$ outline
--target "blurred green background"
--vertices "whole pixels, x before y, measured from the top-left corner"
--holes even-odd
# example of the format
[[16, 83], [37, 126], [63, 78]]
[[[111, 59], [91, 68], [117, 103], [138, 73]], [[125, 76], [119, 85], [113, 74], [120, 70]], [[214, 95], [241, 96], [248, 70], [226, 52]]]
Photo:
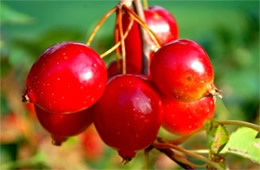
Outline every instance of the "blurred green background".
[[[26, 76], [32, 64], [45, 49], [54, 44], [63, 41], [76, 41], [85, 43], [92, 30], [102, 16], [110, 9], [116, 5], [118, 1], [112, 0], [85, 0], [66, 1], [60, 0], [50, 1], [32, 0], [28, 1], [24, 0], [1, 0], [0, 6], [1, 37], [0, 41], [1, 57], [1, 131], [0, 147], [1, 169], [12, 169], [16, 168], [27, 169], [94, 169], [98, 168], [111, 169], [119, 168], [130, 169], [139, 169], [144, 167], [144, 155], [140, 152], [135, 159], [126, 165], [121, 165], [120, 160], [115, 151], [105, 146], [94, 132], [93, 141], [90, 148], [100, 148], [90, 152], [82, 143], [84, 135], [72, 138], [60, 148], [51, 145], [50, 138], [47, 133], [40, 126], [37, 121], [30, 105], [24, 105], [21, 101], [21, 96], [25, 87]], [[259, 13], [259, 1], [225, 1], [221, 0], [197, 1], [161, 1], [150, 0], [148, 5], [159, 5], [170, 11], [175, 17], [179, 25], [180, 38], [186, 38], [194, 40], [203, 46], [210, 56], [215, 72], [215, 84], [223, 93], [223, 100], [217, 99], [215, 118], [220, 120], [229, 119], [243, 120], [259, 124]], [[113, 33], [115, 14], [100, 29], [91, 46], [100, 54], [113, 45]], [[176, 164], [157, 152], [153, 151], [150, 162], [150, 168], [161, 169], [170, 169], [179, 168]], [[258, 169], [257, 165], [247, 160], [243, 160], [235, 156], [228, 156], [227, 160], [231, 169]], [[201, 135], [194, 138], [184, 146], [188, 148], [197, 149], [206, 147], [205, 137]], [[161, 129], [160, 135], [170, 138], [175, 137]], [[104, 58], [107, 64], [115, 58], [113, 54]], [[93, 151], [97, 156], [90, 155]]]

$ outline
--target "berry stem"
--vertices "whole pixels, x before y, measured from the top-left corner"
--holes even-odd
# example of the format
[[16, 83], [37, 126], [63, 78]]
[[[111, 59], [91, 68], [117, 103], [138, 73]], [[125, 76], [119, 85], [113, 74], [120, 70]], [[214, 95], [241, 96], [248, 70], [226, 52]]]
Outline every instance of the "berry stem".
[[218, 170], [222, 170], [223, 168], [218, 164], [214, 162], [203, 156], [193, 152], [190, 152], [190, 151], [173, 144], [158, 142], [160, 143], [154, 143], [153, 146], [160, 149], [168, 149], [170, 148], [176, 150], [185, 154], [194, 158], [198, 160], [200, 160], [210, 165]]
[[144, 9], [148, 9], [149, 5], [148, 4], [148, 0], [143, 0], [143, 3]]
[[[121, 45], [121, 42], [120, 41], [118, 42], [112, 47], [100, 55], [101, 59], [102, 58], [110, 54], [111, 53]], [[127, 37], [130, 30], [133, 24], [133, 20], [131, 17], [131, 20], [129, 24], [125, 33], [124, 34], [123, 39], [125, 39]]]
[[204, 130], [203, 128], [200, 128], [196, 130], [195, 131], [190, 133], [190, 134], [183, 136], [180, 137], [176, 139], [169, 141], [167, 142], [175, 145], [179, 145], [183, 143], [188, 139], [196, 134], [197, 134]]
[[149, 168], [149, 154], [152, 148], [152, 146], [150, 146], [144, 150], [145, 161], [144, 166], [144, 170], [148, 170]]
[[122, 20], [122, 8], [119, 8], [118, 11], [118, 17], [119, 23], [118, 25], [120, 37], [121, 47], [122, 63], [122, 74], [126, 74], [126, 60], [125, 49], [125, 45], [123, 33]]
[[222, 120], [217, 122], [224, 124], [225, 125], [236, 125], [248, 127], [253, 129], [257, 131], [260, 131], [260, 126], [247, 122], [236, 120]]
[[125, 5], [130, 7], [132, 3], [134, 0], [120, 0], [118, 4], [119, 7], [123, 5]]
[[[149, 40], [149, 36], [148, 36], [146, 31], [139, 25], [140, 35], [141, 33], [142, 49], [142, 72], [143, 74], [148, 75], [149, 69], [149, 57], [151, 49], [152, 44], [150, 44]], [[133, 4], [134, 4], [134, 8], [136, 12], [142, 20], [143, 21], [145, 22], [145, 18], [143, 8], [141, 2], [141, 0], [135, 0]]]
[[209, 154], [209, 150], [207, 149], [201, 149], [197, 150], [190, 150], [188, 151], [196, 153], [201, 154]]
[[134, 20], [138, 22], [148, 33], [155, 44], [157, 48], [160, 48], [162, 43], [161, 42], [155, 33], [149, 28], [145, 22], [143, 22], [141, 18], [131, 9], [125, 5], [123, 5], [123, 6], [129, 14], [133, 16]]
[[99, 30], [102, 25], [107, 19], [107, 18], [117, 10], [117, 7], [115, 7], [113, 8], [106, 13], [101, 19], [93, 30], [86, 44], [88, 46], [90, 46], [91, 43], [98, 30]]
[[198, 167], [203, 168], [199, 165], [196, 165], [186, 160], [184, 164], [184, 162], [177, 159], [176, 158], [176, 153], [169, 149], [161, 148], [155, 148], [159, 151], [163, 153], [167, 156], [172, 160], [178, 164], [180, 166], [185, 169], [190, 169], [188, 170], [196, 169], [192, 167], [195, 167], [200, 166]]
[[[119, 22], [118, 11], [117, 9], [116, 19], [115, 26], [115, 30], [114, 35], [115, 43], [116, 45], [119, 41], [119, 31], [118, 26]], [[119, 48], [116, 48], [116, 60], [118, 64], [120, 52]]]

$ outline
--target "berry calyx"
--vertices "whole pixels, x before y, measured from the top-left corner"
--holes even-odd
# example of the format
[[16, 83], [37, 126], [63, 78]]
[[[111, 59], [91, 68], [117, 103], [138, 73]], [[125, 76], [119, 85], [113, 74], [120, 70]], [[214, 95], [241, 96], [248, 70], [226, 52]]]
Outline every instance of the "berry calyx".
[[182, 101], [194, 101], [199, 99], [205, 96], [214, 95], [212, 92], [217, 91], [213, 83], [214, 77], [213, 69], [209, 58], [207, 54], [203, 48], [198, 44], [192, 40], [184, 39], [179, 39], [167, 44], [161, 48], [154, 54], [150, 69], [152, 78], [155, 84], [164, 95], [169, 96]]
[[136, 152], [149, 146], [155, 139], [161, 123], [161, 102], [160, 98], [145, 76], [141, 76], [127, 74], [123, 75], [119, 75], [111, 78], [107, 85], [105, 92], [101, 98], [94, 107], [94, 123], [97, 130], [103, 141], [108, 145], [118, 150], [121, 157], [126, 160], [129, 160], [135, 156]]
[[47, 112], [36, 105], [35, 108], [36, 114], [38, 119], [40, 123], [51, 135], [53, 140], [53, 144], [57, 145], [61, 145], [61, 143], [65, 141], [68, 137], [76, 135], [82, 132], [93, 122], [93, 118], [92, 111], [91, 109], [87, 109], [82, 111], [69, 114], [55, 113], [51, 113]]
[[213, 118], [215, 109], [215, 98], [213, 97], [205, 97], [197, 101], [189, 102], [182, 102], [172, 98], [166, 98], [162, 100], [164, 109], [163, 116], [163, 120], [162, 124], [165, 129], [174, 134], [182, 135], [186, 135], [202, 127], [203, 127], [204, 123], [206, 120], [210, 120]]
[[107, 79], [107, 74], [105, 64], [96, 52], [89, 47], [83, 44], [72, 42], [64, 42], [52, 46], [45, 51], [34, 64], [31, 69], [27, 78], [26, 87], [28, 87], [24, 96], [24, 100], [35, 104], [39, 107], [50, 113], [64, 113], [77, 112], [90, 107], [100, 98], [104, 91]]

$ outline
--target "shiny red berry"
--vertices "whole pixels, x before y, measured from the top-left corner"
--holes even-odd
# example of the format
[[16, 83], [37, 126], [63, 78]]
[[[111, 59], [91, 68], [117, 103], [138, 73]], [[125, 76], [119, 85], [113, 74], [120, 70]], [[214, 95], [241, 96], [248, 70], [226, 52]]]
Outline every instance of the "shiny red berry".
[[212, 66], [209, 58], [207, 54], [201, 46], [195, 42], [191, 40], [185, 39], [180, 39], [172, 42], [166, 45], [161, 48], [154, 54], [150, 69], [152, 78], [155, 84], [164, 95], [173, 97], [179, 100], [186, 101], [194, 101], [206, 96], [215, 92], [215, 87], [213, 83], [214, 75]]
[[25, 96], [25, 99], [50, 113], [62, 113], [77, 112], [90, 107], [92, 105], [100, 98], [104, 91], [107, 79], [107, 74], [105, 64], [96, 52], [87, 46], [83, 44], [72, 42], [64, 42], [52, 46], [45, 51], [33, 65], [28, 75], [26, 84], [27, 88]]
[[197, 101], [189, 102], [182, 102], [172, 98], [163, 99], [163, 105], [164, 109], [163, 116], [163, 122], [162, 124], [169, 132], [180, 135], [186, 135], [202, 127], [203, 127], [205, 121], [207, 120], [211, 120], [212, 119], [214, 115], [215, 105], [215, 101], [214, 97], [205, 97]]
[[94, 108], [95, 111], [94, 116], [94, 124], [103, 141], [108, 145], [118, 150], [120, 156], [125, 159], [128, 160], [134, 157], [137, 151], [148, 147], [155, 139], [161, 123], [161, 102], [160, 98], [147, 79], [140, 76], [127, 74], [125, 75], [119, 75], [112, 78], [108, 83], [105, 92]]
[[[161, 41], [163, 43], [167, 43], [178, 38], [178, 28], [177, 23], [175, 19], [171, 14], [170, 12], [163, 8], [158, 6], [153, 6], [148, 9], [143, 11], [145, 12], [144, 13], [147, 25], [152, 29]], [[142, 71], [142, 43], [141, 41], [139, 28], [137, 23], [135, 21], [134, 23], [126, 39], [125, 38], [126, 58], [127, 66], [130, 65], [135, 68], [135, 72], [134, 73], [141, 73]], [[123, 27], [124, 31], [126, 30], [130, 22], [129, 15], [124, 15], [123, 18]], [[132, 73], [128, 71], [127, 73]]]
[[43, 110], [39, 107], [35, 105], [35, 109], [37, 116], [37, 117], [41, 125], [52, 135], [53, 141], [55, 145], [59, 145], [69, 137], [72, 136], [76, 135], [82, 132], [93, 122], [93, 118], [92, 111], [91, 109], [87, 109], [82, 111], [69, 114], [59, 113], [58, 114], [54, 113], [50, 113]]

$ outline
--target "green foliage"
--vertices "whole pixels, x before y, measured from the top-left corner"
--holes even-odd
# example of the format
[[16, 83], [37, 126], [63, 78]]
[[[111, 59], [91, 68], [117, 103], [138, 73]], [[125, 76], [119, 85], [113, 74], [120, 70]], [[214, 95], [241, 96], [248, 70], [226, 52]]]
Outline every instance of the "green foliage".
[[7, 115], [10, 111], [10, 109], [8, 105], [8, 103], [6, 99], [3, 95], [0, 95], [0, 107], [1, 105], [0, 110], [1, 112], [0, 113], [1, 117], [3, 115]]
[[1, 13], [0, 12], [1, 16], [1, 22], [4, 23], [23, 24], [26, 24], [32, 22], [32, 18], [27, 15], [12, 9], [5, 5], [6, 4], [1, 3], [0, 5]]
[[0, 59], [1, 66], [0, 69], [0, 76], [3, 77], [6, 75], [7, 75], [7, 73], [11, 70], [11, 66], [7, 57], [3, 57], [3, 55]]
[[241, 127], [230, 135], [230, 139], [222, 151], [221, 154], [229, 153], [231, 154], [235, 154], [251, 160], [260, 164], [260, 138], [256, 136], [258, 135], [256, 134], [260, 133], [255, 130], [249, 128], [243, 127]]
[[218, 154], [228, 141], [229, 140], [229, 136], [227, 131], [223, 125], [215, 121], [209, 121], [205, 123], [205, 126], [204, 126], [207, 132], [208, 136], [208, 140], [210, 151], [215, 154]]
[[[229, 139], [229, 135], [226, 129], [222, 124], [217, 122], [218, 121], [211, 120], [213, 121], [207, 121], [204, 126], [208, 136], [209, 154], [209, 159], [213, 161], [219, 163], [222, 168], [225, 169], [225, 165], [224, 158], [219, 154], [220, 152], [224, 147], [228, 141]], [[208, 166], [209, 169], [213, 167]]]
[[[13, 143], [9, 144], [1, 144], [0, 147], [0, 158], [1, 162], [8, 162], [12, 161], [16, 159], [17, 149], [17, 144]], [[1, 170], [1, 166], [0, 168]]]

